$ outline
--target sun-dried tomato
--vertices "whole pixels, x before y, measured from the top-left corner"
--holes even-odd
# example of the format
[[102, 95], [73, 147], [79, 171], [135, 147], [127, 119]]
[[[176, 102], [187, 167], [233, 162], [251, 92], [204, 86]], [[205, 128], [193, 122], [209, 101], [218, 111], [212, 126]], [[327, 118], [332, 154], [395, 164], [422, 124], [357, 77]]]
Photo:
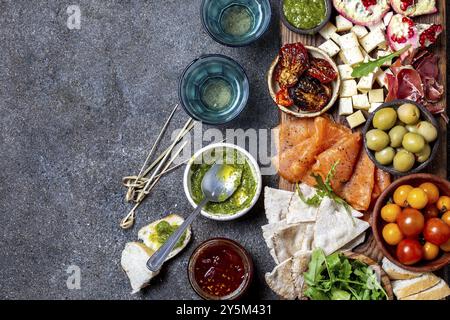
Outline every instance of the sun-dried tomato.
[[313, 112], [317, 112], [323, 109], [327, 105], [330, 100], [331, 96], [331, 89], [329, 85], [320, 83], [320, 81], [314, 78], [307, 76], [302, 76], [299, 80], [296, 86], [289, 88], [289, 95], [292, 99], [295, 105], [304, 111]]
[[335, 80], [336, 79], [338, 74], [331, 64], [327, 61], [323, 59], [317, 58], [314, 58], [310, 59], [310, 66], [308, 70], [306, 71], [306, 75], [317, 79], [322, 83], [329, 83]]
[[291, 87], [297, 83], [298, 79], [309, 66], [309, 58], [307, 50], [303, 45], [304, 44], [297, 42], [299, 43], [288, 44], [284, 45], [280, 50], [279, 55], [279, 71], [276, 71], [276, 77], [280, 87]]
[[293, 105], [294, 103], [290, 96], [289, 95], [287, 87], [286, 87], [279, 90], [276, 95], [276, 101], [278, 105], [281, 105], [285, 107], [289, 107]]

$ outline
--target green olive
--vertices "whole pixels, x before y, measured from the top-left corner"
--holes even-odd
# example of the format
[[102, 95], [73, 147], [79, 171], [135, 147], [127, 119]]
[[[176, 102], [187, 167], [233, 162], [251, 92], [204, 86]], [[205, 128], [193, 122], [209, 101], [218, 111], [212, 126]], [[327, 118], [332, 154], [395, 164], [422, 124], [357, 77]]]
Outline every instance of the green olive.
[[435, 126], [431, 123], [427, 121], [422, 121], [417, 124], [417, 133], [423, 136], [426, 141], [428, 142], [432, 142], [436, 140], [438, 135], [438, 132]]
[[424, 148], [421, 152], [415, 154], [416, 160], [420, 163], [422, 163], [428, 160], [431, 154], [431, 146], [430, 148], [429, 144], [426, 144]]
[[399, 120], [407, 124], [416, 124], [419, 120], [420, 116], [420, 112], [419, 108], [415, 105], [410, 103], [405, 103], [399, 107], [397, 111]]
[[395, 148], [399, 147], [402, 145], [402, 141], [404, 136], [408, 131], [407, 130], [404, 126], [398, 125], [394, 127], [389, 131], [390, 142], [391, 140], [390, 145]]
[[383, 130], [388, 130], [394, 126], [397, 120], [397, 115], [396, 111], [392, 108], [383, 108], [375, 113], [373, 120], [373, 126], [378, 129]]
[[406, 128], [408, 132], [417, 133], [418, 133], [418, 129], [416, 125], [406, 125], [405, 128]]
[[377, 129], [372, 129], [366, 133], [366, 140], [367, 146], [370, 150], [379, 151], [385, 148], [389, 143], [389, 137], [387, 133], [381, 130]]
[[414, 167], [415, 159], [414, 154], [410, 152], [405, 150], [400, 150], [394, 157], [393, 162], [393, 166], [395, 170], [402, 172], [406, 172], [412, 169], [413, 165]]
[[391, 164], [395, 155], [395, 151], [394, 148], [390, 147], [387, 147], [381, 150], [382, 151], [375, 152], [375, 157], [378, 162], [382, 165], [387, 165]]
[[422, 151], [425, 145], [425, 141], [423, 137], [416, 133], [407, 132], [404, 136], [402, 141], [402, 145], [406, 150], [411, 152], [413, 153], [417, 153]]

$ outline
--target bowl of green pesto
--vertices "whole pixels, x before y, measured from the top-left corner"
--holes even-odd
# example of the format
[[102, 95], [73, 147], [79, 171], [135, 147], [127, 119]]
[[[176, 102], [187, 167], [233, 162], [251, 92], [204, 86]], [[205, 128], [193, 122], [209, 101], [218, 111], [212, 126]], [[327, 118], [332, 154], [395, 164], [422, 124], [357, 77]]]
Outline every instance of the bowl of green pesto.
[[[215, 203], [211, 202], [206, 205], [202, 211], [202, 215], [214, 220], [226, 221], [236, 219], [244, 215], [254, 206], [260, 195], [262, 187], [262, 183], [261, 174], [257, 162], [247, 151], [240, 147], [232, 144], [222, 143], [218, 143], [207, 146], [201, 149], [195, 153], [188, 163], [185, 170], [183, 183], [185, 193], [191, 205], [195, 208], [199, 202], [200, 203], [204, 196], [201, 188], [201, 183], [204, 176], [214, 163], [225, 163], [236, 170], [242, 170], [242, 177], [239, 185], [231, 197], [222, 202]], [[230, 170], [229, 174], [233, 174], [233, 170]]]
[[331, 0], [280, 0], [280, 13], [283, 24], [289, 29], [294, 32], [302, 34], [314, 34], [324, 27], [326, 23], [330, 20], [332, 9], [332, 4]]

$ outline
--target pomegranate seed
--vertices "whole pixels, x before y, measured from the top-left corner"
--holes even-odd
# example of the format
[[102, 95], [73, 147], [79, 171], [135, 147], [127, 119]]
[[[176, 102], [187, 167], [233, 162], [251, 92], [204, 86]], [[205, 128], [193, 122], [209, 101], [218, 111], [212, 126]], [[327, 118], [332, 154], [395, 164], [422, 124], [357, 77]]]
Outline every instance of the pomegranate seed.
[[377, 0], [361, 0], [361, 1], [366, 9], [368, 9], [370, 6], [375, 5], [377, 4]]

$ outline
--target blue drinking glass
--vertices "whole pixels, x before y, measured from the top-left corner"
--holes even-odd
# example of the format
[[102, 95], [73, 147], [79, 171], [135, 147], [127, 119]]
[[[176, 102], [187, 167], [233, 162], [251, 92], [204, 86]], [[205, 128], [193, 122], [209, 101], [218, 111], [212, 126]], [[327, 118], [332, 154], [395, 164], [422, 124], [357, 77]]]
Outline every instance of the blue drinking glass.
[[230, 121], [239, 115], [246, 105], [249, 94], [249, 83], [245, 72], [241, 65], [234, 60], [226, 56], [218, 54], [211, 54], [202, 56], [190, 63], [183, 72], [179, 82], [179, 98], [182, 106], [189, 115], [196, 120], [201, 121], [207, 124], [222, 124]]
[[213, 39], [221, 44], [233, 47], [245, 46], [255, 41], [265, 33], [269, 26], [271, 18], [271, 8], [269, 0], [203, 0], [201, 7], [201, 14], [203, 26]]

